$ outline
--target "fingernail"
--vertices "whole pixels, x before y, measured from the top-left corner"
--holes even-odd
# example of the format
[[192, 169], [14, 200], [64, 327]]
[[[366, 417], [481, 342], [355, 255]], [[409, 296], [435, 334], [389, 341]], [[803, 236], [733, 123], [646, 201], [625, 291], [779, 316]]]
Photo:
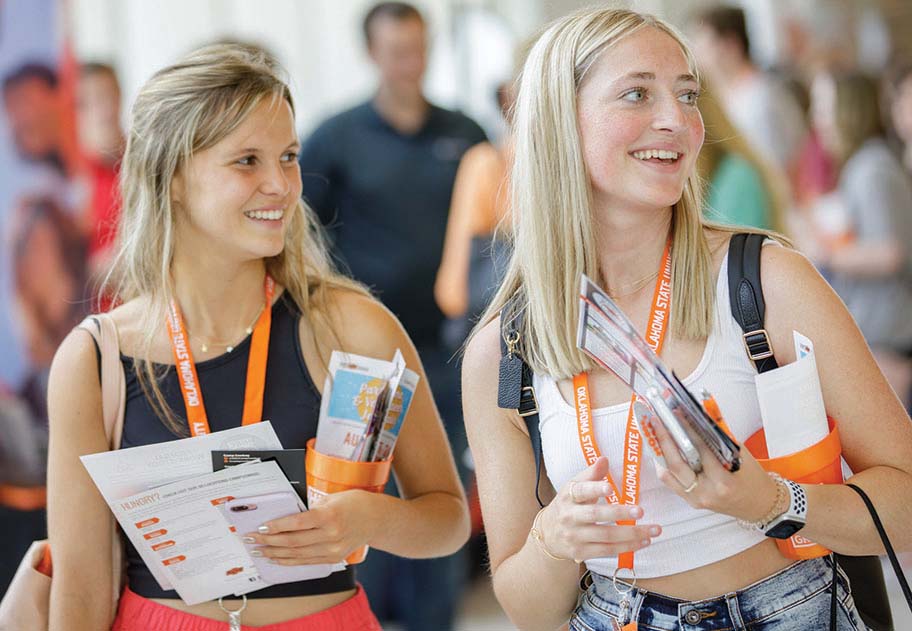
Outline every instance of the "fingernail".
[[642, 514], [642, 509], [639, 507], [634, 507], [629, 510], [629, 513], [630, 517], [635, 518], [639, 518]]
[[661, 529], [657, 526], [654, 526], [649, 528], [649, 532], [650, 536], [657, 536], [661, 533]]
[[263, 525], [259, 527], [258, 528], [258, 532], [261, 534], [268, 534], [269, 530], [268, 526], [264, 525]]
[[242, 538], [243, 543], [247, 543], [251, 544], [256, 542], [254, 538], [249, 536], [246, 536]]
[[640, 543], [640, 545], [644, 547], [649, 545], [650, 543], [650, 539], [643, 539]]
[[263, 553], [259, 550], [252, 550], [251, 552], [250, 550], [250, 555], [256, 557], [262, 557], [263, 555]]

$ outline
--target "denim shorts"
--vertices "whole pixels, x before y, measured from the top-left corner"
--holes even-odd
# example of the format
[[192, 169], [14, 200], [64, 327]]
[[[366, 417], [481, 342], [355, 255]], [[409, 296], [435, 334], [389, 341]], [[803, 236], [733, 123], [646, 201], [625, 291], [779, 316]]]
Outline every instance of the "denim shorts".
[[[635, 588], [630, 591], [628, 617], [621, 618], [621, 597], [609, 577], [591, 573], [592, 582], [582, 595], [569, 623], [570, 631], [612, 631], [632, 620], [636, 620], [640, 631], [828, 631], [830, 627], [832, 563], [829, 557], [796, 563], [742, 590], [699, 601], [685, 601]], [[837, 579], [837, 631], [865, 631], [866, 627], [862, 621], [852, 598], [847, 578], [840, 568]]]

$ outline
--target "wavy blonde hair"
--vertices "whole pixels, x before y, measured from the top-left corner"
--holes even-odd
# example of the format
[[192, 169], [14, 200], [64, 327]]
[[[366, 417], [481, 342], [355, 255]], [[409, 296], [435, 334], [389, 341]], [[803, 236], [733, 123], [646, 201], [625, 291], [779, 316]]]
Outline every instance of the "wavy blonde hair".
[[[652, 16], [621, 9], [589, 9], [563, 17], [548, 26], [532, 48], [521, 72], [513, 123], [515, 154], [511, 177], [512, 230], [505, 231], [513, 243], [513, 254], [503, 282], [479, 323], [479, 328], [494, 319], [506, 305], [511, 305], [510, 318], [522, 310], [520, 353], [532, 369], [561, 379], [596, 367], [576, 346], [579, 281], [583, 273], [604, 285], [598, 263], [589, 181], [581, 147], [577, 116], [577, 94], [584, 77], [602, 52], [626, 37], [644, 28], [655, 28], [669, 35], [680, 45], [693, 75], [697, 75], [695, 59], [679, 33], [671, 26]], [[676, 336], [696, 340], [707, 337], [712, 326], [714, 293], [713, 266], [703, 227], [731, 230], [702, 219], [701, 181], [695, 170], [688, 177], [680, 200], [673, 206], [672, 303], [671, 327]]]
[[[154, 336], [165, 323], [169, 300], [174, 295], [171, 272], [175, 243], [176, 213], [182, 212], [172, 204], [171, 187], [174, 176], [198, 152], [213, 146], [236, 129], [264, 99], [285, 100], [294, 112], [293, 100], [277, 60], [256, 46], [235, 43], [205, 46], [154, 74], [141, 89], [133, 105], [126, 148], [120, 173], [123, 207], [116, 238], [116, 254], [101, 293], [113, 296], [115, 303], [146, 297], [151, 307], [145, 310], [141, 325], [145, 335], [134, 369], [145, 392], [161, 420], [176, 434], [187, 434], [186, 425], [169, 408], [158, 385], [161, 375], [149, 359]], [[359, 284], [338, 274], [331, 265], [320, 226], [312, 210], [299, 199], [289, 216], [283, 252], [265, 260], [267, 270], [308, 318], [325, 317], [327, 290], [333, 287], [367, 293]]]

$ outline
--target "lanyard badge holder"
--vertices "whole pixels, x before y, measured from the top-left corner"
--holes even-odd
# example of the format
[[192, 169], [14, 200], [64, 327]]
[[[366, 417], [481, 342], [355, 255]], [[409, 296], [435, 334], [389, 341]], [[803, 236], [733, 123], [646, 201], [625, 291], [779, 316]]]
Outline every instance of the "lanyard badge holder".
[[[172, 300], [167, 321], [168, 334], [180, 386], [186, 410], [189, 429], [193, 437], [211, 433], [195, 363], [183, 317], [176, 300]], [[260, 422], [262, 418], [266, 371], [271, 323], [272, 300], [275, 292], [275, 281], [267, 274], [264, 281], [264, 297], [265, 305], [252, 332], [246, 380], [244, 405], [241, 424], [245, 426]], [[228, 615], [229, 631], [241, 631], [241, 614], [247, 605], [247, 597], [243, 595], [240, 607], [234, 610], [227, 609], [223, 603], [223, 598], [219, 598], [218, 605]]]
[[[609, 473], [606, 478], [612, 493], [605, 498], [611, 505], [635, 505], [639, 502], [642, 435], [635, 413], [635, 407], [640, 399], [634, 393], [628, 413], [623, 459], [624, 467], [623, 494]], [[657, 356], [661, 353], [670, 313], [671, 261], [671, 238], [665, 245], [660, 269], [653, 295], [647, 331], [651, 332], [646, 341]], [[601, 456], [592, 425], [589, 406], [590, 400], [587, 373], [580, 373], [573, 378], [580, 446], [588, 467]], [[637, 625], [631, 614], [631, 594], [636, 587], [637, 576], [634, 567], [634, 556], [632, 551], [618, 555], [618, 565], [612, 576], [612, 584], [620, 599], [620, 624], [615, 627], [620, 631], [636, 631]], [[635, 525], [636, 520], [624, 520], [617, 522], [620, 526]], [[621, 573], [626, 570], [630, 572], [629, 582], [622, 580]]]

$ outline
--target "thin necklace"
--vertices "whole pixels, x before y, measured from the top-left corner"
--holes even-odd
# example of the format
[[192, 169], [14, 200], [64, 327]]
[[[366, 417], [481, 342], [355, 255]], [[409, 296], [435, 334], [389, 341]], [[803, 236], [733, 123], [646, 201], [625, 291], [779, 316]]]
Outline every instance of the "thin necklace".
[[608, 293], [609, 297], [613, 299], [627, 296], [637, 292], [658, 276], [659, 272], [658, 270], [649, 275], [632, 283], [625, 289], [623, 293], [614, 293], [609, 290]]
[[[194, 338], [200, 342], [200, 350], [204, 353], [208, 353], [210, 346], [225, 348], [226, 352], [230, 353], [236, 348], [236, 344], [209, 340], [208, 342], [202, 339], [201, 337], [190, 332], [189, 337]], [[248, 336], [252, 334], [254, 326], [265, 308], [265, 303], [261, 307], [252, 321], [245, 329], [244, 340]]]

